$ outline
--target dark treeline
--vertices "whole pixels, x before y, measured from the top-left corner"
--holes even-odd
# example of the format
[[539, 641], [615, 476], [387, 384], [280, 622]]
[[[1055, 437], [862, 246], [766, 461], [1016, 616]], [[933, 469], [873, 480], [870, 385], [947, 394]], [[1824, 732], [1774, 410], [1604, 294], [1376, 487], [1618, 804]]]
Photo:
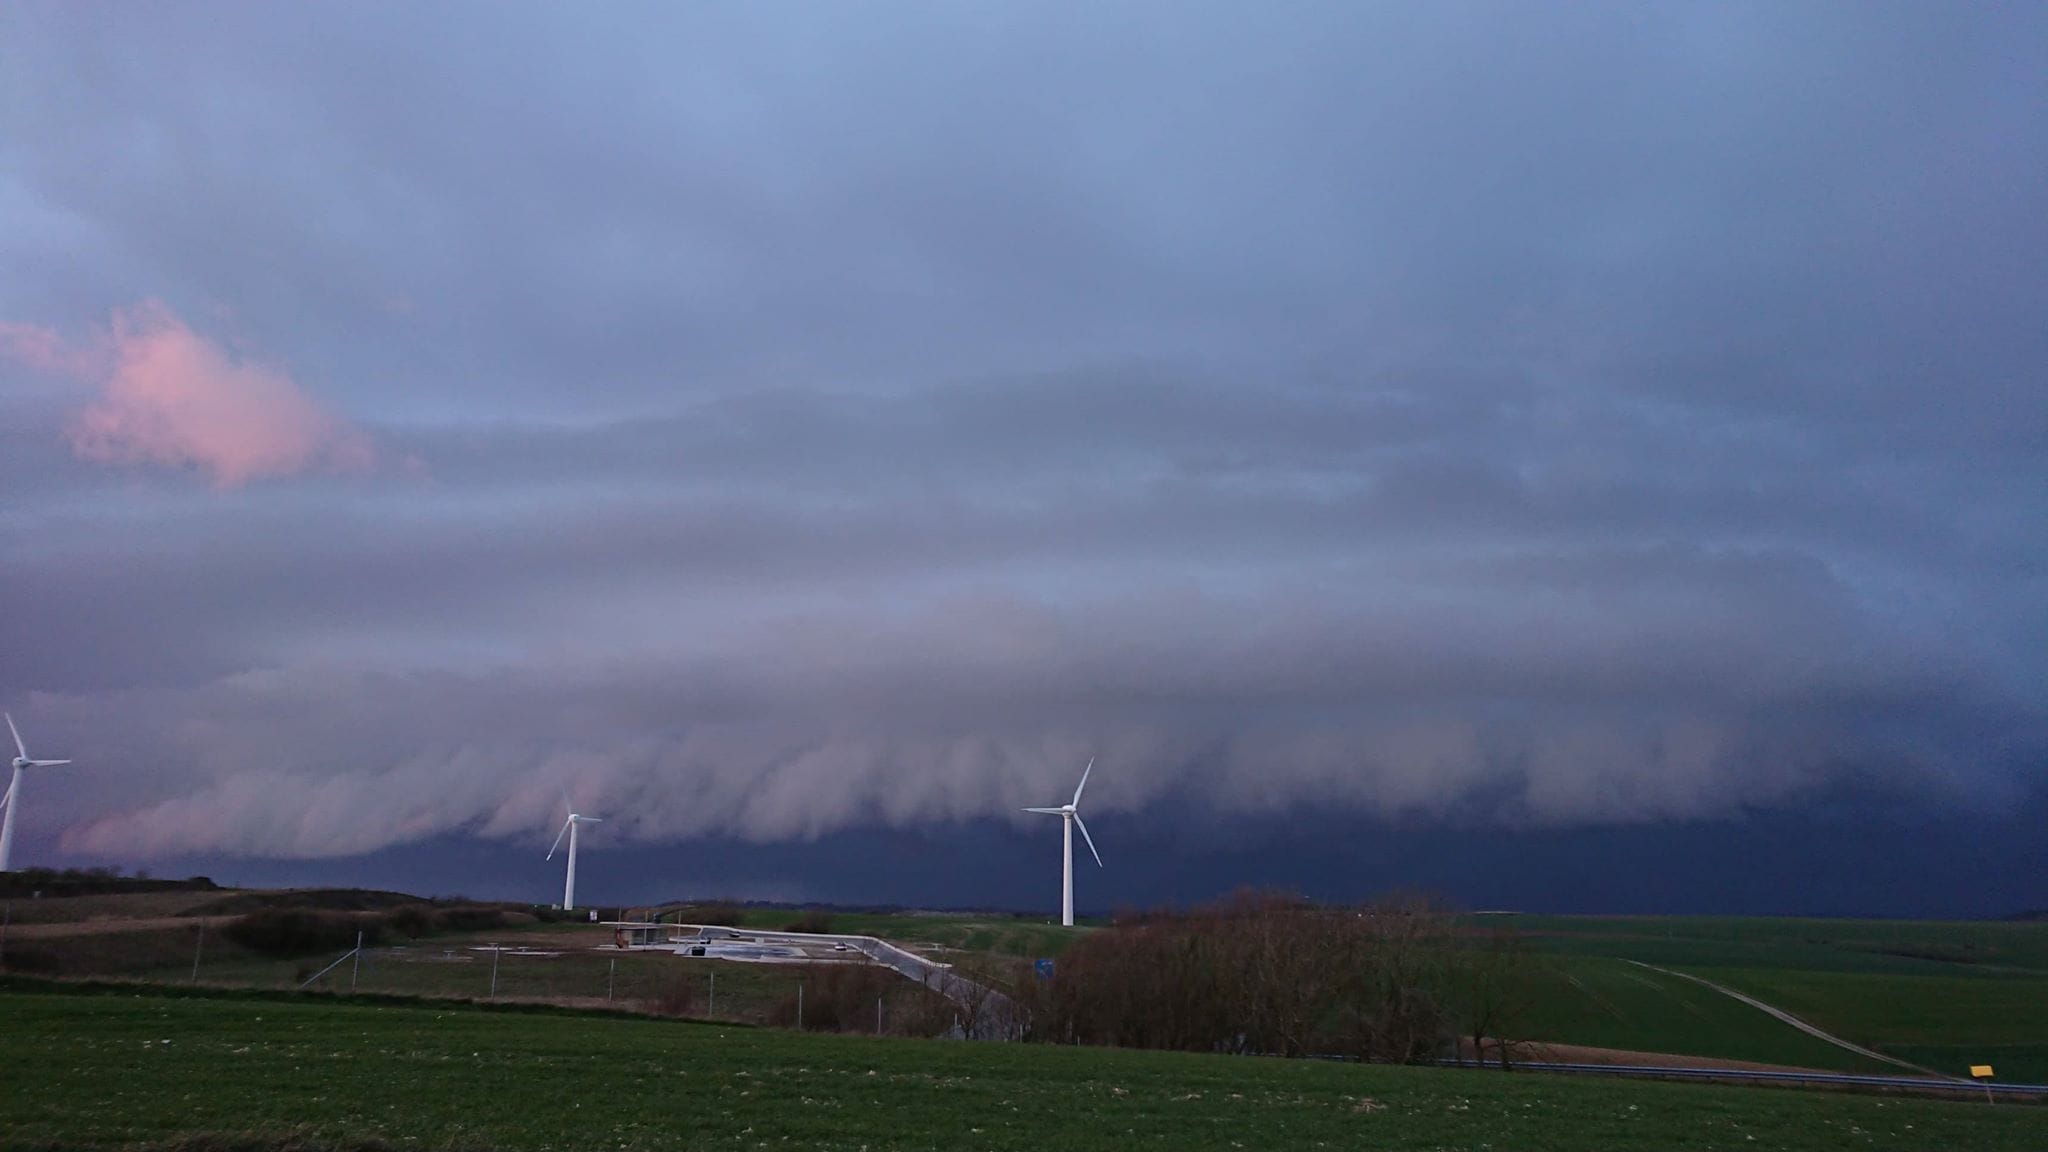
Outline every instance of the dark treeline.
[[1394, 899], [1360, 907], [1319, 907], [1291, 895], [1245, 891], [1192, 910], [1119, 916], [1113, 927], [1084, 936], [1064, 952], [1050, 981], [1020, 977], [1012, 982], [1031, 1039], [1050, 1042], [1294, 1056], [1329, 1055], [1376, 1061], [1413, 1062], [1470, 1053], [1507, 1063], [1532, 986], [1532, 955], [1512, 933], [1476, 928], [1419, 898]]
[[195, 891], [218, 890], [211, 878], [201, 876], [184, 879], [156, 879], [139, 870], [132, 876], [123, 876], [114, 868], [96, 867], [85, 869], [69, 869], [29, 868], [0, 873], [0, 898], [13, 899], [48, 898], [190, 890]]
[[246, 913], [227, 925], [225, 936], [256, 954], [277, 957], [290, 957], [348, 948], [360, 939], [365, 946], [381, 945], [395, 938], [416, 939], [448, 932], [474, 932], [517, 927], [537, 922], [559, 920], [570, 914], [518, 905], [408, 899], [395, 905], [369, 908], [337, 907], [335, 901], [285, 902]]

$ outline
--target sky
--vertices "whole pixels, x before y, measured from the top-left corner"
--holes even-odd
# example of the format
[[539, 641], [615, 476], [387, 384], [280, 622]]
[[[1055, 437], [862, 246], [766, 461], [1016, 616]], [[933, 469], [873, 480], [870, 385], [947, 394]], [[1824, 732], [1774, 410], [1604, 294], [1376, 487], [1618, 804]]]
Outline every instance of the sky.
[[2028, 3], [1054, 4], [5, 6], [0, 27], [0, 689], [35, 755], [74, 758], [24, 785], [15, 861], [548, 898], [565, 793], [589, 814], [580, 889], [597, 900], [687, 895], [1052, 907], [1059, 826], [1018, 808], [1063, 802], [1092, 757], [1084, 805], [1107, 866], [1082, 872], [1082, 908], [1196, 899], [1252, 882], [1349, 900], [1420, 885], [1472, 906], [1985, 915], [2048, 902], [2048, 10]]

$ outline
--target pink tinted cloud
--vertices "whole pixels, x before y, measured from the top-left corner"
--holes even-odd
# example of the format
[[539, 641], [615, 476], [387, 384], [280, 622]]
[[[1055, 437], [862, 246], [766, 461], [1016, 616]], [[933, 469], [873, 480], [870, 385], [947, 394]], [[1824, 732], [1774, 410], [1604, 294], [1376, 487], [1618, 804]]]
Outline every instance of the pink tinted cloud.
[[42, 374], [89, 378], [102, 370], [105, 360], [100, 349], [71, 347], [53, 330], [32, 325], [0, 322], [0, 353]]
[[48, 330], [18, 325], [0, 326], [0, 351], [37, 370], [75, 377], [102, 389], [100, 397], [77, 414], [66, 431], [78, 456], [105, 463], [193, 467], [210, 474], [217, 488], [232, 488], [259, 478], [291, 475], [309, 471], [364, 472], [376, 465], [376, 452], [368, 436], [326, 410], [279, 369], [230, 354], [191, 329], [165, 306], [154, 301], [115, 312], [110, 330], [86, 348], [72, 347]]

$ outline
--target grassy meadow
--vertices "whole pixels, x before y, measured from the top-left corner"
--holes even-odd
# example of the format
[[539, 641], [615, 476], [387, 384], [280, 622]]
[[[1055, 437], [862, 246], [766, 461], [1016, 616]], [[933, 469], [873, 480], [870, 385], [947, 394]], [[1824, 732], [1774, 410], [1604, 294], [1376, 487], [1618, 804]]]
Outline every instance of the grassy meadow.
[[[1863, 1057], [1796, 1030], [1751, 1007], [1694, 982], [1605, 956], [1552, 956], [1538, 968], [1535, 990], [1521, 1026], [1522, 1034], [1556, 1045], [1581, 1045], [1648, 1053], [1667, 1053], [1857, 1073], [1898, 1075], [1897, 1067]], [[1529, 1045], [1529, 1057], [1544, 1058], [1544, 1043]]]
[[1970, 1064], [1989, 1063], [2006, 1082], [2048, 1083], [2048, 922], [1930, 922], [1700, 917], [1510, 917], [1480, 918], [1526, 933], [1546, 959], [1543, 993], [1530, 1015], [1528, 1034], [1559, 1042], [1746, 1059], [1861, 1072], [1893, 1069], [1811, 1039], [1709, 989], [1625, 963], [1629, 958], [1700, 976], [1768, 1002], [1845, 1039], [1949, 1075], [1966, 1075]]
[[[1748, 993], [1859, 1044], [1930, 1069], [1961, 1076], [1972, 1063], [1992, 1063], [2004, 1082], [2048, 1083], [2048, 923], [1946, 923], [1719, 917], [1585, 917], [1491, 915], [1468, 918], [1470, 928], [1510, 927], [1529, 941], [1529, 990], [1515, 1032], [1528, 1040], [1524, 1058], [1574, 1057], [1573, 1048], [1597, 1048], [1887, 1075], [1900, 1070], [1818, 1040], [1697, 983], [1630, 963], [1639, 961], [1699, 976]], [[826, 1022], [816, 968], [593, 950], [610, 939], [609, 930], [578, 921], [547, 922], [515, 911], [505, 925], [487, 930], [391, 938], [317, 980], [314, 989], [409, 996], [605, 1006], [746, 1023], [793, 1022], [797, 987], [807, 985], [810, 1024]], [[293, 989], [344, 949], [279, 959], [236, 946], [220, 913], [302, 898], [292, 894], [163, 892], [13, 902], [9, 962], [40, 957], [42, 972], [74, 976], [115, 975], [174, 985], [191, 985], [195, 949], [204, 986]], [[831, 912], [830, 931], [876, 935], [973, 969], [1060, 953], [1098, 927], [1066, 929], [1037, 920], [996, 915]], [[918, 1030], [937, 1020], [913, 985], [886, 982], [857, 996], [841, 989], [837, 1014], [841, 1026], [872, 1031], [872, 999], [883, 996], [885, 1028]], [[738, 909], [744, 927], [785, 930], [807, 916], [797, 909]], [[320, 897], [345, 906], [397, 894], [325, 893]], [[494, 991], [492, 945], [524, 948], [497, 954]], [[68, 922], [82, 932], [53, 937]]]
[[869, 1149], [1160, 1148], [1590, 1149], [2039, 1149], [2048, 1118], [2039, 1108], [1952, 1101], [1112, 1050], [833, 1036], [648, 1019], [336, 1000], [38, 988], [15, 982], [0, 994], [0, 1128], [6, 1148], [29, 1152], [60, 1149], [397, 1147], [523, 1149], [696, 1147]]

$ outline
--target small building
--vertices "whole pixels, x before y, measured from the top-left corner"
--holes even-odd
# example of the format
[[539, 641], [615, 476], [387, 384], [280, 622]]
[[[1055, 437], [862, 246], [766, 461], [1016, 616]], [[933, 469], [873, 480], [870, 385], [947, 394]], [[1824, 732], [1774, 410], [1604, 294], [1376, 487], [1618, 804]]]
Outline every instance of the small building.
[[607, 922], [606, 926], [614, 929], [614, 946], [621, 949], [664, 947], [668, 942], [668, 935], [673, 926], [651, 922]]

